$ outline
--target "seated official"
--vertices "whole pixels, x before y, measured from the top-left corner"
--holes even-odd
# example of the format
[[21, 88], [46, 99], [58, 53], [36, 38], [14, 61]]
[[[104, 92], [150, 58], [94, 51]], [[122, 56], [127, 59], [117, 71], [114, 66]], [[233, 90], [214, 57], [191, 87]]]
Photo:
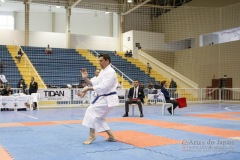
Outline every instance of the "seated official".
[[144, 116], [143, 113], [142, 103], [144, 103], [144, 93], [143, 89], [139, 87], [139, 82], [138, 80], [134, 80], [134, 87], [130, 88], [128, 95], [128, 98], [125, 103], [125, 111], [126, 113], [122, 116], [124, 117], [128, 117], [129, 108], [129, 104], [135, 103], [138, 104], [139, 109], [140, 113], [140, 117], [143, 117]]
[[20, 79], [20, 80], [17, 85], [18, 90], [18, 94], [20, 92], [21, 94], [21, 92], [25, 94], [26, 94], [26, 89], [27, 85], [25, 83], [24, 79]]
[[[10, 85], [6, 86], [3, 90], [2, 88], [1, 95], [4, 96], [9, 96], [13, 94], [13, 92]], [[1, 111], [7, 110], [11, 110], [7, 108], [2, 108]]]
[[[178, 106], [178, 102], [173, 98], [171, 98], [169, 93], [166, 88], [168, 85], [169, 84], [165, 81], [162, 81], [161, 84], [161, 88], [162, 86], [161, 91], [164, 95], [165, 99], [167, 103], [172, 103], [173, 105], [173, 110]], [[170, 114], [172, 114], [172, 111], [170, 106], [168, 109], [167, 109]]]
[[1, 94], [2, 92], [2, 96], [9, 96], [13, 94], [13, 92], [10, 85], [9, 85], [7, 86], [5, 87], [7, 88], [2, 89]]

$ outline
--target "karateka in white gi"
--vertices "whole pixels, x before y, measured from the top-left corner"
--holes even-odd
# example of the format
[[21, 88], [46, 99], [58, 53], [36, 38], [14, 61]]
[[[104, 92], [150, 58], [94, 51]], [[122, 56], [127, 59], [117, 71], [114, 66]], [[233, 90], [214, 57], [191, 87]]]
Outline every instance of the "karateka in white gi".
[[105, 120], [105, 118], [112, 108], [119, 105], [119, 101], [118, 96], [116, 92], [116, 90], [118, 83], [116, 72], [114, 70], [110, 65], [111, 61], [110, 57], [108, 54], [104, 54], [99, 56], [99, 61], [102, 68], [102, 69], [98, 76], [95, 80], [91, 81], [88, 78], [88, 74], [86, 70], [87, 69], [82, 69], [81, 73], [83, 78], [87, 83], [89, 85], [93, 87], [87, 87], [86, 89], [79, 93], [79, 96], [82, 97], [87, 93], [87, 91], [93, 90], [96, 92], [97, 96], [90, 106], [87, 109], [83, 120], [82, 125], [86, 126], [90, 128], [90, 131], [89, 136], [86, 141], [83, 142], [83, 144], [90, 144], [96, 139], [95, 132], [105, 132], [107, 133], [109, 137], [107, 141], [111, 142], [115, 142], [116, 141], [110, 129]]

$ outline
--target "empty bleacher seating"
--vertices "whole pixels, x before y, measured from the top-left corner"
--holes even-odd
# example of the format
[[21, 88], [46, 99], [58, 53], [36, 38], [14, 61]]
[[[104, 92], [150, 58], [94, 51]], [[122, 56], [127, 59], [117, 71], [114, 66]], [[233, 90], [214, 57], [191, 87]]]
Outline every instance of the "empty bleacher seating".
[[79, 84], [82, 80], [80, 72], [81, 68], [87, 68], [87, 69], [89, 73], [89, 77], [93, 77], [95, 72], [96, 68], [91, 64], [83, 57], [73, 49], [52, 48], [52, 54], [45, 54], [45, 48], [41, 47], [22, 47], [25, 52], [40, 75], [47, 86], [58, 86], [60, 87], [65, 86], [68, 84]]
[[9, 84], [13, 88], [17, 88], [17, 85], [19, 81], [22, 77], [19, 71], [10, 54], [6, 46], [4, 45], [0, 45], [0, 58], [3, 65], [3, 73], [1, 74], [5, 75], [6, 78]]

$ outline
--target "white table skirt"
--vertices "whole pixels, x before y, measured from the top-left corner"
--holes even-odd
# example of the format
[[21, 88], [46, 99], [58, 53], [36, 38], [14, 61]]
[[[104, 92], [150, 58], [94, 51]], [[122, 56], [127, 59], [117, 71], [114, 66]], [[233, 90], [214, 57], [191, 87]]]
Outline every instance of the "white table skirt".
[[19, 108], [23, 108], [30, 109], [32, 102], [31, 98], [32, 99], [30, 95], [21, 95], [17, 96], [0, 96], [0, 108], [12, 108], [16, 110]]

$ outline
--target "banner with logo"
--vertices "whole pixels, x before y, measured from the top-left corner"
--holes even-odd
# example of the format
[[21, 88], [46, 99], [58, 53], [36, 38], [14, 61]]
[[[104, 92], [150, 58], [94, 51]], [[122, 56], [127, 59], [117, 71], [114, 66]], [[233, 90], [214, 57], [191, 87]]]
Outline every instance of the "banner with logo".
[[0, 107], [3, 108], [15, 108], [15, 97], [13, 96], [1, 96], [1, 103]]
[[78, 93], [82, 91], [84, 89], [73, 89], [73, 101], [82, 101], [82, 103], [86, 104], [90, 103], [90, 98], [91, 92], [87, 92], [83, 98], [80, 98], [78, 95]]
[[0, 108], [29, 108], [30, 106], [31, 100], [31, 96], [29, 95], [25, 95], [23, 96], [1, 96], [0, 99]]
[[16, 96], [15, 99], [15, 104], [16, 108], [30, 108], [30, 102], [31, 96], [29, 95], [25, 95], [27, 96]]
[[67, 88], [59, 88], [55, 89], [55, 88], [53, 89], [42, 89], [38, 90], [38, 93], [40, 93], [40, 101], [71, 101], [71, 90]]

